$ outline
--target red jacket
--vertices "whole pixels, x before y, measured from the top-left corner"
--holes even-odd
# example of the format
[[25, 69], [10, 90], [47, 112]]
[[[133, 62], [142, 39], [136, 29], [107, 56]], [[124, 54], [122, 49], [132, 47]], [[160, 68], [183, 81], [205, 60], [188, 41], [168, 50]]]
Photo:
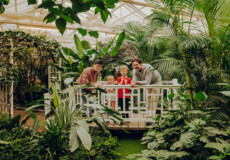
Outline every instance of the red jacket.
[[[118, 89], [118, 98], [123, 98], [123, 89]], [[131, 79], [129, 77], [125, 77], [126, 81], [127, 79], [127, 84], [131, 84]], [[121, 77], [117, 77], [119, 78], [117, 80], [118, 84], [121, 83]], [[125, 89], [125, 93], [128, 94], [130, 93], [129, 89]], [[122, 85], [125, 85], [125, 82], [123, 81]], [[125, 98], [131, 97], [129, 96], [125, 96]]]

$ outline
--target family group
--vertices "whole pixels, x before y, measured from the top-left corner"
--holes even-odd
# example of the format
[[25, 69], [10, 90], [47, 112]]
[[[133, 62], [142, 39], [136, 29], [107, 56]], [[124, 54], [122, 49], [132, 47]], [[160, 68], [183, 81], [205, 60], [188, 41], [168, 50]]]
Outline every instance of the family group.
[[[133, 68], [132, 75], [132, 80], [131, 78], [127, 76], [128, 72], [129, 71], [128, 66], [124, 65], [120, 66], [120, 76], [115, 80], [114, 76], [108, 76], [107, 79], [107, 85], [115, 85], [115, 81], [117, 80], [117, 84], [120, 85], [131, 85], [129, 86], [133, 87], [136, 85], [157, 85], [161, 83], [161, 76], [159, 72], [153, 68], [150, 64], [146, 64], [142, 63], [141, 59], [137, 58], [134, 58], [131, 62]], [[95, 60], [92, 67], [89, 67], [85, 69], [77, 80], [76, 82], [82, 85], [90, 84], [98, 87], [102, 87], [102, 83], [98, 83], [97, 80], [98, 80], [99, 72], [101, 68], [103, 63], [101, 60], [97, 59], [98, 60]], [[118, 105], [121, 107], [121, 111], [123, 111], [125, 105], [125, 111], [129, 111], [129, 104], [130, 98], [131, 97], [127, 96], [124, 97], [123, 93], [128, 94], [129, 94], [130, 90], [126, 88], [124, 92], [123, 89], [118, 89]], [[108, 102], [113, 109], [115, 109], [116, 101], [116, 100], [115, 96], [111, 96]], [[152, 88], [148, 89], [148, 93], [153, 94], [158, 92], [156, 89]], [[115, 94], [115, 89], [107, 89], [107, 93], [110, 93]], [[127, 114], [123, 114], [123, 118], [127, 118], [130, 116]], [[83, 104], [86, 103], [86, 97], [82, 97], [83, 99]], [[83, 92], [87, 92], [87, 90], [83, 90]]]

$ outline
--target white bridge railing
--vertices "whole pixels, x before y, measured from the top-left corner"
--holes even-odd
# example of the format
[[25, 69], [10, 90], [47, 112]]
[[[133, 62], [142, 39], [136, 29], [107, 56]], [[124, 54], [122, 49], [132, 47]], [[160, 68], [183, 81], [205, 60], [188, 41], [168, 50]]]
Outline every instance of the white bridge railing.
[[[154, 117], [158, 114], [164, 113], [173, 108], [174, 110], [177, 107], [175, 99], [169, 99], [168, 96], [173, 93], [177, 94], [177, 90], [182, 86], [177, 83], [177, 79], [173, 79], [172, 81], [163, 81], [161, 85], [138, 85], [134, 87], [130, 87], [130, 85], [103, 85], [101, 88], [106, 90], [111, 89], [115, 89], [115, 93], [105, 93], [95, 89], [95, 87], [87, 87], [79, 85], [75, 86], [70, 89], [68, 88], [61, 92], [70, 97], [72, 102], [68, 104], [74, 104], [74, 106], [79, 106], [86, 115], [91, 116], [97, 116], [98, 109], [102, 108], [101, 104], [111, 107], [111, 97], [115, 98], [115, 110], [122, 114], [128, 115], [128, 117], [122, 117], [124, 121], [152, 122]], [[121, 106], [119, 106], [118, 101], [118, 90], [123, 88], [123, 93], [124, 97], [128, 96], [130, 100], [128, 106], [129, 106], [127, 111], [124, 103], [123, 111], [121, 110]], [[45, 104], [51, 104], [50, 100], [53, 98], [49, 94], [45, 94], [45, 98], [46, 100]], [[85, 94], [84, 89], [91, 89], [93, 94]], [[108, 121], [111, 119], [107, 114], [104, 114], [104, 119]], [[130, 89], [130, 94], [125, 93], [125, 89]], [[49, 108], [45, 107], [46, 115], [49, 111]], [[153, 88], [156, 92], [150, 92]], [[107, 82], [100, 82], [105, 84]], [[125, 100], [123, 97], [123, 103]]]

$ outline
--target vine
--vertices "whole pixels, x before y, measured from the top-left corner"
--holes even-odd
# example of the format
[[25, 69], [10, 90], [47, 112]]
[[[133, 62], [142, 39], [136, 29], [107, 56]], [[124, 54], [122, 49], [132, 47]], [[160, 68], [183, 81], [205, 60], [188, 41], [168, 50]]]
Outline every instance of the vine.
[[[47, 88], [48, 82], [48, 72], [47, 68], [50, 63], [55, 63], [57, 56], [59, 45], [57, 41], [53, 40], [48, 40], [44, 37], [40, 36], [33, 36], [24, 32], [20, 31], [6, 31], [4, 32], [0, 32], [0, 46], [1, 44], [0, 53], [0, 71], [2, 74], [0, 80], [8, 83], [9, 85], [13, 80], [15, 89], [13, 93], [17, 95], [15, 100], [23, 104], [36, 98], [32, 93], [37, 92], [41, 93], [43, 87]], [[13, 64], [10, 63], [10, 58], [11, 58], [10, 54], [14, 55], [13, 56]], [[40, 96], [40, 94], [37, 95]]]

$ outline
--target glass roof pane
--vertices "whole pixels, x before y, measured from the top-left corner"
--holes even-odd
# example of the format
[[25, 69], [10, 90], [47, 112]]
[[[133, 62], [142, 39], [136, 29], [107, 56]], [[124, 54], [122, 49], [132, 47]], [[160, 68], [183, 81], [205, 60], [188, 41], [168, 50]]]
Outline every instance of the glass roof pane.
[[[0, 28], [6, 30], [11, 29], [15, 29], [19, 28], [27, 32], [35, 34], [47, 35], [47, 37], [56, 39], [56, 40], [69, 45], [68, 43], [73, 43], [73, 34], [76, 33], [79, 35], [79, 33], [73, 30], [79, 27], [87, 29], [91, 31], [92, 30], [99, 31], [99, 39], [100, 41], [106, 38], [110, 34], [114, 36], [117, 31], [113, 31], [116, 25], [121, 25], [128, 22], [133, 20], [143, 22], [144, 17], [151, 13], [151, 7], [144, 7], [143, 4], [147, 4], [142, 0], [138, 0], [127, 2], [121, 2], [117, 3], [115, 9], [108, 9], [111, 13], [112, 17], [109, 17], [106, 23], [104, 24], [100, 17], [100, 14], [94, 15], [95, 8], [93, 8], [89, 11], [87, 13], [83, 13], [79, 14], [82, 23], [81, 25], [77, 24], [73, 24], [67, 23], [67, 29], [63, 36], [56, 30], [55, 22], [50, 23], [46, 25], [43, 21], [43, 17], [46, 16], [47, 11], [40, 9], [33, 9], [36, 7], [33, 5], [28, 5], [26, 0], [16, 0], [17, 7], [14, 6], [15, 0], [12, 0], [6, 8], [6, 12], [2, 15], [0, 15], [0, 21], [4, 27]], [[83, 39], [89, 40], [95, 43], [95, 39], [89, 36], [83, 37], [79, 36]], [[69, 0], [64, 0], [65, 7], [69, 5]], [[4, 26], [4, 22], [11, 23]], [[15, 11], [16, 11], [21, 14], [16, 14]], [[138, 2], [141, 5], [137, 5]]]

